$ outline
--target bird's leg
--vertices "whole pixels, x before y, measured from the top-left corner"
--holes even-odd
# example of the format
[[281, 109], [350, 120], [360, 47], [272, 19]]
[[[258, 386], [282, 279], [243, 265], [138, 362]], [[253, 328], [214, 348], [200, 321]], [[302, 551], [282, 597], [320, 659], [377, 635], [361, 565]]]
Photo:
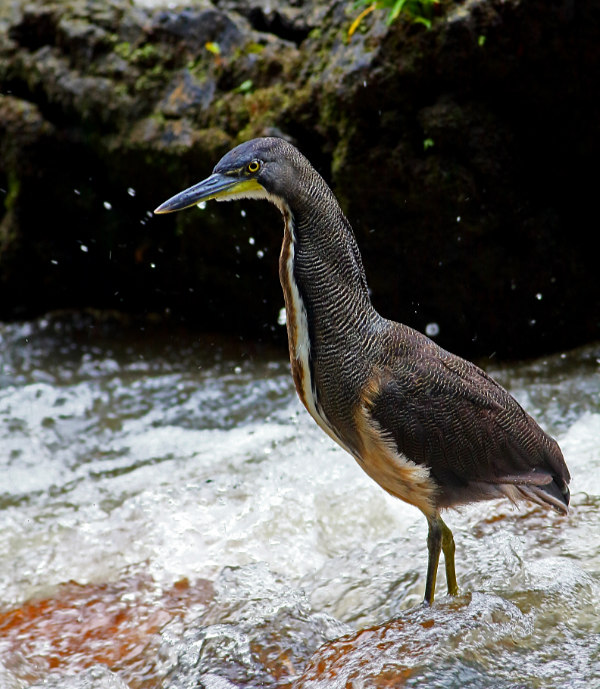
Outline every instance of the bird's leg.
[[442, 519], [438, 513], [432, 517], [428, 517], [428, 534], [427, 543], [429, 556], [424, 601], [429, 605], [433, 604], [440, 553], [443, 549], [444, 554], [447, 585], [449, 595], [458, 595], [458, 589], [455, 572], [454, 556], [455, 546], [452, 532]]
[[452, 532], [442, 519], [438, 515], [439, 524], [441, 525], [442, 535], [441, 545], [444, 553], [446, 577], [447, 583], [448, 594], [453, 596], [458, 595], [458, 588], [455, 571], [455, 545]]
[[433, 517], [427, 517], [428, 523], [428, 535], [427, 539], [428, 555], [428, 562], [424, 602], [430, 605], [434, 602], [435, 588], [439, 560], [442, 544], [442, 521], [438, 514]]

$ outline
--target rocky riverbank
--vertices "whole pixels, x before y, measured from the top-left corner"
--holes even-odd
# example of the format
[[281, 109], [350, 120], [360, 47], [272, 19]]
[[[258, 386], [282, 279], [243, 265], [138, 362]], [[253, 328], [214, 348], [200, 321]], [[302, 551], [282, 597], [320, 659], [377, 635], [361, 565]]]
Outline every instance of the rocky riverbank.
[[273, 7], [264, 0], [234, 0], [195, 3], [175, 9], [141, 7], [125, 0], [28, 1], [0, 4], [0, 187], [5, 198], [0, 218], [0, 318], [25, 318], [49, 309], [90, 306], [183, 319], [199, 327], [270, 339], [284, 338], [276, 317], [283, 303], [276, 271], [282, 224], [273, 208], [255, 204], [230, 204], [164, 218], [151, 218], [151, 209], [172, 194], [205, 176], [229, 147], [253, 136], [277, 134], [293, 139], [332, 185], [356, 231], [377, 308], [388, 316], [436, 334], [437, 341], [464, 354], [516, 356], [560, 349], [599, 337], [597, 257], [589, 245], [595, 229], [595, 167], [599, 152], [600, 17], [591, 4], [496, 0], [444, 4], [431, 29], [402, 20], [387, 28], [384, 12], [371, 12], [350, 40], [347, 31], [357, 12], [350, 3], [294, 0]]

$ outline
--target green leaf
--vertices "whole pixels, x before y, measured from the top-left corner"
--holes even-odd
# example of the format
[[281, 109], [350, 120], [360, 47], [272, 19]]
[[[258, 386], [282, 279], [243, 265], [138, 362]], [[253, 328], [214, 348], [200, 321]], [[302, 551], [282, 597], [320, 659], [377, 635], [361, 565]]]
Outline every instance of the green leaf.
[[413, 22], [415, 23], [419, 23], [425, 26], [429, 29], [430, 29], [432, 25], [432, 21], [429, 19], [423, 16], [414, 16], [413, 18]]
[[205, 47], [208, 51], [217, 56], [221, 54], [221, 50], [219, 44], [216, 42], [205, 42]]
[[408, 0], [396, 0], [396, 1], [387, 18], [386, 23], [389, 25], [395, 20], [403, 9], [406, 4]]
[[234, 90], [235, 93], [247, 93], [252, 90], [253, 86], [253, 81], [250, 79], [248, 79], [244, 81], [237, 87]]

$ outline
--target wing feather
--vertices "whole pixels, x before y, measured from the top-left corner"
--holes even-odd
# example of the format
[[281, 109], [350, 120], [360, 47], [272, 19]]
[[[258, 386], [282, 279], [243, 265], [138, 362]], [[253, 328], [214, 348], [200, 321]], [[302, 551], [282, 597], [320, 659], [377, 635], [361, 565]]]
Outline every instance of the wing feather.
[[440, 507], [492, 497], [494, 493], [505, 492], [503, 485], [526, 485], [537, 494], [548, 493], [555, 497], [546, 501], [557, 507], [557, 495], [562, 496], [563, 510], [568, 503], [568, 471], [558, 444], [546, 434], [509, 393], [480, 368], [444, 350], [424, 336], [412, 330], [411, 337], [398, 337], [401, 346], [388, 351], [387, 358], [378, 372], [380, 379], [377, 392], [370, 400], [370, 413], [385, 434], [394, 439], [399, 452], [417, 464], [427, 466], [440, 491], [438, 502]]

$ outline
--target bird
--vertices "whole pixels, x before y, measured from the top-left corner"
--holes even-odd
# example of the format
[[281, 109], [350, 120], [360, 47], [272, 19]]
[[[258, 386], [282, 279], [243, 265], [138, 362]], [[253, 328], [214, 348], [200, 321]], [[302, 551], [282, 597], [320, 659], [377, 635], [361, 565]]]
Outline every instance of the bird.
[[372, 304], [361, 255], [351, 226], [329, 186], [301, 152], [283, 137], [260, 137], [240, 144], [223, 156], [206, 179], [164, 201], [154, 212], [160, 214], [178, 211], [209, 200], [264, 199], [277, 206], [283, 217], [283, 240], [279, 260], [279, 275], [284, 297], [291, 371], [298, 397], [321, 429], [358, 461], [363, 470], [389, 494], [419, 508], [427, 520], [428, 561], [423, 604], [433, 605], [440, 554], [444, 555], [448, 595], [458, 596], [453, 533], [441, 517], [442, 510], [504, 496], [514, 503], [523, 500], [568, 513], [570, 475], [559, 446], [501, 385], [475, 364], [449, 352], [419, 331], [381, 316]]

